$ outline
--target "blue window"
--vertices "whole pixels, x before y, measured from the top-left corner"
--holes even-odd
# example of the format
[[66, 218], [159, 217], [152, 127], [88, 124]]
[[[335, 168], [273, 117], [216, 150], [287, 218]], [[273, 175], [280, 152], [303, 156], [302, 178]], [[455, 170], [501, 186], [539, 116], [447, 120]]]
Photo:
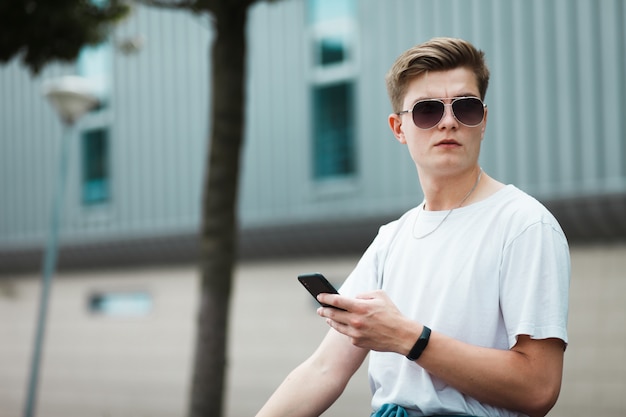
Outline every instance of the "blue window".
[[89, 311], [95, 314], [110, 316], [125, 317], [131, 317], [144, 316], [151, 312], [153, 305], [152, 297], [149, 293], [141, 291], [133, 292], [121, 292], [95, 293], [90, 296], [88, 302]]
[[109, 201], [110, 197], [109, 158], [109, 150], [108, 129], [104, 128], [98, 128], [96, 129], [88, 130], [82, 133], [82, 198], [83, 204], [90, 205], [103, 203]]
[[311, 71], [312, 139], [312, 151], [313, 180], [318, 181], [348, 178], [356, 173], [355, 103], [356, 77], [356, 0], [307, 0], [307, 14], [311, 37]]
[[353, 109], [353, 86], [351, 82], [342, 82], [336, 84], [317, 86], [313, 90], [314, 162], [314, 178], [319, 179], [350, 175], [355, 171], [354, 148], [354, 137], [353, 128], [354, 124]]
[[344, 40], [340, 37], [327, 37], [320, 40], [319, 51], [319, 61], [321, 65], [328, 65], [343, 62], [346, 56], [346, 50]]

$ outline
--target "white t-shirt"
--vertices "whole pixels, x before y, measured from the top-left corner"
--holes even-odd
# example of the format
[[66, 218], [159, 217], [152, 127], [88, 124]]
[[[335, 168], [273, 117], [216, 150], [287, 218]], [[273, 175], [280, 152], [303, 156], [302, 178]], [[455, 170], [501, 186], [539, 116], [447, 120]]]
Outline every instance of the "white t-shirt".
[[[376, 289], [384, 289], [403, 314], [439, 332], [473, 345], [503, 349], [515, 346], [518, 335], [529, 335], [534, 339], [558, 338], [567, 343], [567, 323], [570, 264], [567, 241], [557, 221], [538, 201], [510, 184], [485, 200], [456, 210], [441, 224], [448, 211], [435, 212], [423, 210], [423, 204], [405, 213], [400, 219], [381, 227], [378, 234], [340, 290], [343, 295], [352, 296]], [[372, 406], [375, 411], [386, 403], [398, 404], [409, 410], [410, 415], [431, 415], [439, 413], [490, 416], [521, 416], [516, 413], [490, 406], [465, 395], [429, 374], [415, 363], [398, 354], [371, 351], [369, 362], [369, 381], [373, 393]], [[433, 233], [420, 239], [416, 239], [439, 226]]]

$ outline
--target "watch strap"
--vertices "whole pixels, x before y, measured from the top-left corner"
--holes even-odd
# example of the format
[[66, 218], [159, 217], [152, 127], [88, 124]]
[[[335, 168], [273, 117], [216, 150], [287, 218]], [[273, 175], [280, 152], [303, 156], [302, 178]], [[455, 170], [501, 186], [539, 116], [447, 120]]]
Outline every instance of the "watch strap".
[[419, 337], [414, 345], [406, 357], [410, 360], [413, 361], [417, 360], [421, 355], [428, 344], [431, 332], [431, 329], [424, 325], [421, 333]]

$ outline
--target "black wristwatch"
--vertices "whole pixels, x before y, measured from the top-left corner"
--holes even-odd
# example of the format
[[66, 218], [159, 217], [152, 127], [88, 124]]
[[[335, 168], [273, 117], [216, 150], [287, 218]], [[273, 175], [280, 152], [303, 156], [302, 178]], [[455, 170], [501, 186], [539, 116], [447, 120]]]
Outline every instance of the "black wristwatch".
[[418, 339], [406, 357], [410, 360], [413, 361], [417, 360], [421, 355], [428, 344], [431, 332], [431, 329], [424, 325], [422, 332]]

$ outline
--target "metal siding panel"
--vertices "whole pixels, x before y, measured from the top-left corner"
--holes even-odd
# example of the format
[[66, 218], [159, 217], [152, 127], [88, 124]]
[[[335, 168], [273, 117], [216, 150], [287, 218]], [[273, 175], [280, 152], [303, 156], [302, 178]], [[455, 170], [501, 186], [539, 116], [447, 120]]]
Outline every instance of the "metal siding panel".
[[292, 1], [285, 3], [285, 10], [282, 17], [286, 23], [285, 34], [285, 45], [287, 68], [284, 74], [283, 110], [279, 116], [282, 121], [285, 154], [283, 171], [279, 174], [285, 178], [285, 186], [282, 190], [284, 197], [282, 202], [285, 215], [292, 216], [297, 212], [299, 206], [306, 196], [306, 192], [301, 185], [308, 176], [307, 163], [309, 155], [308, 151], [306, 121], [307, 117], [305, 96], [307, 91], [302, 77], [305, 73], [306, 51], [304, 47], [305, 41], [302, 29], [302, 23], [305, 19], [303, 2]]
[[315, 193], [310, 188], [311, 175], [310, 166], [310, 134], [308, 122], [309, 78], [308, 60], [309, 46], [304, 37], [306, 33], [301, 28], [304, 17], [303, 5], [299, 2], [292, 1], [271, 5], [260, 3], [253, 8], [250, 20], [250, 32], [255, 33], [250, 42], [249, 91], [246, 147], [244, 157], [242, 192], [242, 219], [245, 225], [267, 222], [285, 221], [302, 215], [301, 210], [309, 208]]
[[[145, 8], [137, 8], [136, 23], [138, 32], [144, 34], [146, 38], [146, 46], [135, 57], [136, 70], [131, 79], [127, 79], [126, 86], [133, 93], [127, 95], [127, 101], [123, 112], [117, 108], [118, 118], [126, 117], [129, 128], [128, 132], [120, 133], [120, 148], [126, 149], [123, 153], [124, 159], [122, 163], [127, 169], [120, 177], [118, 185], [121, 192], [114, 204], [124, 208], [120, 213], [122, 216], [118, 221], [121, 230], [138, 230], [142, 228], [141, 219], [149, 218], [149, 213], [144, 209], [145, 199], [145, 190], [150, 188], [150, 178], [145, 169], [148, 161], [154, 159], [145, 157], [158, 143], [151, 129], [151, 114], [154, 110], [154, 98], [152, 94], [152, 84], [156, 84], [153, 80], [155, 74], [152, 70], [154, 49], [159, 47], [153, 36], [154, 30], [151, 25], [152, 13]], [[121, 73], [119, 82], [124, 82], [125, 75]], [[147, 136], [151, 141], [145, 141]]]
[[624, 124], [624, 112], [626, 108], [626, 84], [623, 77], [626, 72], [624, 61], [626, 56], [623, 20], [621, 19], [623, 6], [622, 0], [599, 2], [600, 24], [600, 52], [601, 56], [600, 79], [602, 84], [599, 97], [604, 106], [601, 117], [598, 121], [603, 127], [604, 137], [605, 142], [603, 152], [598, 155], [601, 159], [602, 177], [606, 179], [606, 188], [610, 190], [614, 187], [624, 186], [626, 148], [624, 142], [626, 138], [626, 130]]
[[558, 181], [563, 192], [567, 194], [572, 192], [578, 179], [577, 171], [580, 166], [580, 158], [576, 150], [577, 145], [576, 132], [580, 131], [578, 124], [579, 116], [575, 108], [568, 103], [577, 103], [577, 93], [579, 89], [579, 80], [577, 72], [577, 49], [571, 43], [571, 36], [573, 31], [572, 25], [576, 18], [576, 11], [571, 2], [566, 0], [556, 0], [555, 16], [557, 17], [556, 26], [557, 61], [556, 72], [561, 75], [557, 78], [556, 89], [556, 94], [559, 99], [555, 121], [560, 128], [557, 135], [560, 153], [559, 157], [560, 173]]
[[2, 204], [0, 212], [0, 243], [10, 237], [14, 234], [16, 194], [15, 188], [16, 184], [14, 174], [16, 170], [14, 154], [17, 143], [15, 139], [17, 135], [17, 127], [14, 122], [16, 118], [14, 114], [17, 101], [16, 98], [15, 87], [13, 71], [11, 71], [16, 64], [10, 62], [6, 67], [2, 69], [2, 77], [0, 77], [0, 90], [5, 100], [2, 104], [2, 111], [0, 111], [0, 162], [0, 189], [3, 193]]
[[260, 97], [261, 101], [260, 105], [264, 105], [270, 122], [270, 130], [268, 136], [257, 138], [268, 153], [268, 158], [272, 162], [261, 171], [268, 173], [270, 180], [266, 183], [270, 192], [264, 195], [266, 200], [265, 204], [270, 214], [275, 213], [280, 218], [288, 204], [289, 195], [288, 182], [290, 175], [286, 167], [286, 162], [290, 156], [289, 133], [285, 129], [286, 123], [280, 121], [291, 112], [286, 105], [288, 92], [285, 87], [289, 84], [286, 75], [291, 63], [289, 56], [292, 51], [287, 50], [285, 40], [290, 36], [286, 25], [287, 19], [284, 13], [285, 8], [269, 7], [268, 12], [267, 29], [269, 38], [267, 47], [268, 55], [271, 61], [268, 73], [268, 83], [270, 90], [267, 95]]
[[246, 109], [246, 140], [243, 157], [241, 186], [242, 194], [240, 211], [244, 210], [243, 221], [247, 218], [253, 220], [261, 214], [261, 207], [265, 204], [264, 199], [267, 188], [263, 188], [262, 183], [270, 184], [272, 179], [266, 176], [267, 170], [263, 170], [261, 160], [271, 164], [271, 154], [267, 151], [269, 147], [268, 141], [271, 137], [267, 123], [269, 119], [268, 106], [260, 101], [267, 99], [271, 93], [271, 86], [268, 79], [271, 71], [271, 53], [269, 32], [266, 27], [268, 9], [269, 5], [261, 4], [254, 7], [249, 14], [249, 58], [251, 62], [248, 66], [248, 93]]
[[537, 34], [534, 38], [532, 48], [536, 57], [532, 59], [534, 70], [537, 75], [534, 89], [529, 88], [532, 94], [530, 99], [536, 114], [535, 120], [536, 124], [533, 133], [536, 137], [537, 155], [537, 191], [541, 193], [547, 193], [555, 184], [558, 161], [552, 156], [557, 155], [556, 146], [557, 125], [554, 121], [554, 113], [560, 104], [560, 100], [555, 93], [554, 88], [556, 81], [555, 68], [554, 17], [553, 3], [540, 0], [535, 0], [534, 15], [534, 29]]
[[451, 7], [454, 11], [452, 18], [452, 26], [449, 35], [456, 37], [470, 37], [473, 32], [474, 21], [471, 18], [472, 15], [471, 10], [475, 5], [468, 1], [464, 0], [454, 0], [451, 5]]
[[[180, 172], [179, 167], [176, 163], [175, 129], [179, 121], [176, 117], [177, 110], [185, 105], [176, 99], [175, 90], [178, 79], [182, 79], [183, 74], [177, 72], [176, 64], [181, 61], [177, 58], [181, 47], [177, 47], [173, 41], [174, 34], [178, 32], [177, 27], [182, 27], [184, 23], [166, 19], [167, 15], [161, 15], [159, 24], [162, 28], [159, 32], [159, 39], [158, 43], [161, 54], [160, 62], [162, 82], [158, 100], [160, 117], [157, 124], [162, 140], [160, 159], [160, 167], [155, 167], [154, 172], [161, 191], [155, 194], [160, 198], [154, 203], [158, 209], [154, 219], [167, 228], [175, 219], [175, 210], [177, 202], [177, 192], [176, 181]], [[169, 169], [161, 169], [169, 166]]]
[[[420, 199], [418, 184], [415, 177], [415, 166], [406, 153], [406, 147], [397, 143], [387, 124], [387, 115], [392, 111], [386, 91], [384, 77], [390, 64], [401, 51], [399, 43], [412, 42], [411, 36], [406, 32], [405, 27], [412, 18], [413, 6], [403, 10], [396, 7], [389, 8], [385, 2], [371, 1], [361, 5], [359, 19], [360, 49], [361, 53], [360, 68], [357, 81], [360, 97], [357, 103], [359, 151], [361, 168], [359, 173], [360, 181], [360, 194], [356, 203], [361, 205], [360, 211], [365, 215], [398, 210]], [[392, 8], [395, 13], [388, 13]]]
[[158, 212], [164, 202], [162, 190], [163, 170], [156, 167], [163, 166], [165, 138], [162, 124], [165, 116], [165, 109], [163, 99], [165, 81], [164, 70], [166, 62], [164, 54], [169, 52], [162, 47], [164, 27], [162, 19], [162, 13], [158, 11], [150, 14], [149, 25], [150, 41], [149, 55], [150, 67], [147, 78], [150, 84], [144, 92], [150, 105], [150, 112], [146, 114], [147, 120], [142, 127], [146, 130], [141, 136], [141, 151], [142, 176], [141, 197], [140, 206], [144, 216], [136, 219], [143, 228], [150, 229], [157, 225], [155, 221], [159, 216]]
[[[358, 32], [360, 47], [359, 72], [357, 82], [360, 98], [356, 103], [357, 124], [356, 135], [358, 145], [359, 165], [359, 175], [362, 186], [362, 198], [371, 200], [373, 195], [379, 195], [381, 203], [388, 200], [395, 191], [395, 187], [389, 185], [394, 171], [390, 165], [391, 137], [390, 132], [381, 130], [378, 123], [373, 122], [380, 120], [382, 115], [389, 111], [388, 101], [381, 91], [382, 77], [385, 71], [379, 51], [383, 50], [382, 45], [387, 42], [397, 33], [389, 18], [378, 18], [385, 15], [386, 5], [381, 2], [369, 2], [359, 3], [359, 25]], [[377, 36], [381, 33], [390, 33], [389, 37]], [[377, 163], [371, 163], [377, 159]]]
[[492, 64], [492, 91], [494, 100], [492, 126], [490, 130], [494, 135], [486, 134], [487, 143], [492, 142], [495, 149], [496, 160], [494, 164], [495, 170], [494, 175], [504, 183], [515, 182], [515, 174], [518, 162], [511, 153], [510, 142], [512, 136], [514, 139], [518, 126], [518, 121], [514, 116], [515, 107], [510, 86], [515, 82], [509, 78], [516, 73], [512, 48], [513, 39], [510, 31], [513, 25], [511, 2], [494, 2], [493, 24], [494, 28], [494, 49], [491, 53]]
[[532, 53], [530, 47], [533, 43], [534, 34], [531, 17], [533, 3], [514, 2], [512, 11], [512, 25], [513, 37], [511, 47], [513, 54], [513, 88], [512, 95], [508, 97], [506, 101], [508, 105], [505, 109], [515, 115], [515, 126], [514, 141], [506, 137], [508, 150], [507, 155], [509, 162], [515, 166], [514, 177], [519, 185], [525, 188], [535, 182], [537, 169], [535, 154], [537, 139], [532, 129], [536, 116], [536, 107], [527, 105], [536, 99], [532, 94], [532, 87], [536, 82], [531, 59]]
[[114, 200], [116, 233], [133, 230], [137, 233], [152, 233], [164, 230], [194, 228], [198, 221], [202, 165], [205, 156], [206, 120], [206, 104], [208, 100], [206, 40], [210, 34], [187, 13], [173, 14], [139, 7], [136, 17], [118, 37], [142, 35], [146, 38], [145, 47], [135, 55], [117, 57], [115, 77], [115, 142], [119, 145], [114, 157], [116, 184]]
[[621, 51], [621, 59], [618, 60], [618, 70], [616, 76], [620, 87], [617, 93], [619, 100], [618, 112], [616, 115], [618, 122], [619, 130], [615, 136], [615, 140], [619, 142], [618, 152], [621, 156], [619, 163], [620, 167], [619, 176], [622, 190], [626, 189], [626, 138], [626, 121], [623, 115], [626, 111], [626, 27], [626, 6], [623, 2], [616, 0], [615, 5], [616, 12], [614, 16], [620, 16], [616, 25], [621, 31], [618, 36], [615, 47], [615, 51]]
[[[20, 74], [15, 86], [20, 98], [16, 102], [16, 130], [14, 138], [17, 142], [12, 157], [15, 161], [14, 170], [16, 177], [20, 184], [16, 190], [16, 204], [15, 208], [16, 224], [26, 238], [39, 228], [42, 228], [47, 217], [45, 214], [52, 201], [51, 194], [56, 176], [58, 161], [58, 152], [61, 135], [59, 127], [49, 129], [46, 136], [40, 136], [35, 133], [33, 120], [37, 112], [35, 106], [44, 109], [45, 102], [42, 96], [37, 97], [36, 87], [40, 83], [31, 84], [30, 79]], [[36, 147], [50, 158], [41, 165], [35, 166], [31, 158], [37, 154], [28, 152]], [[45, 184], [42, 188], [37, 182], [41, 181]], [[43, 200], [37, 201], [39, 196], [43, 196]], [[50, 106], [47, 110], [54, 113]]]
[[55, 158], [57, 149], [61, 136], [60, 123], [53, 111], [40, 92], [41, 79], [55, 69], [44, 70], [40, 76], [35, 78], [20, 64], [14, 61], [2, 69], [2, 78], [6, 80], [6, 84], [2, 89], [5, 100], [2, 113], [7, 117], [3, 122], [3, 132], [2, 142], [7, 142], [8, 148], [1, 156], [6, 175], [2, 183], [3, 197], [2, 215], [5, 219], [5, 233], [0, 234], [0, 244], [4, 241], [11, 241], [21, 244], [38, 244], [43, 241], [43, 231], [47, 226], [47, 221], [50, 209], [52, 185], [56, 175], [58, 163]]
[[484, 138], [481, 147], [481, 152], [480, 163], [485, 170], [494, 174], [496, 174], [499, 151], [494, 138], [498, 136], [496, 129], [498, 125], [496, 122], [499, 108], [496, 104], [498, 99], [495, 92], [495, 81], [493, 80], [494, 68], [496, 62], [494, 52], [496, 49], [496, 43], [499, 38], [496, 34], [496, 29], [492, 23], [497, 21], [495, 8], [491, 6], [491, 1], [486, 7], [478, 7], [483, 3], [477, 2], [473, 2], [473, 17], [476, 21], [475, 30], [473, 37], [477, 47], [485, 52], [487, 64], [492, 74], [489, 87], [485, 98], [485, 102], [488, 107], [488, 120]]
[[600, 60], [599, 55], [597, 6], [595, 7], [587, 1], [579, 1], [578, 6], [576, 38], [579, 52], [577, 65], [580, 77], [578, 91], [580, 95], [577, 101], [580, 127], [577, 137], [580, 153], [579, 180], [587, 191], [592, 191], [597, 179], [599, 171], [597, 153], [601, 150], [603, 143], [603, 128], [602, 123], [598, 123], [602, 112], [603, 102], [598, 96], [601, 91], [601, 81], [595, 70]]

